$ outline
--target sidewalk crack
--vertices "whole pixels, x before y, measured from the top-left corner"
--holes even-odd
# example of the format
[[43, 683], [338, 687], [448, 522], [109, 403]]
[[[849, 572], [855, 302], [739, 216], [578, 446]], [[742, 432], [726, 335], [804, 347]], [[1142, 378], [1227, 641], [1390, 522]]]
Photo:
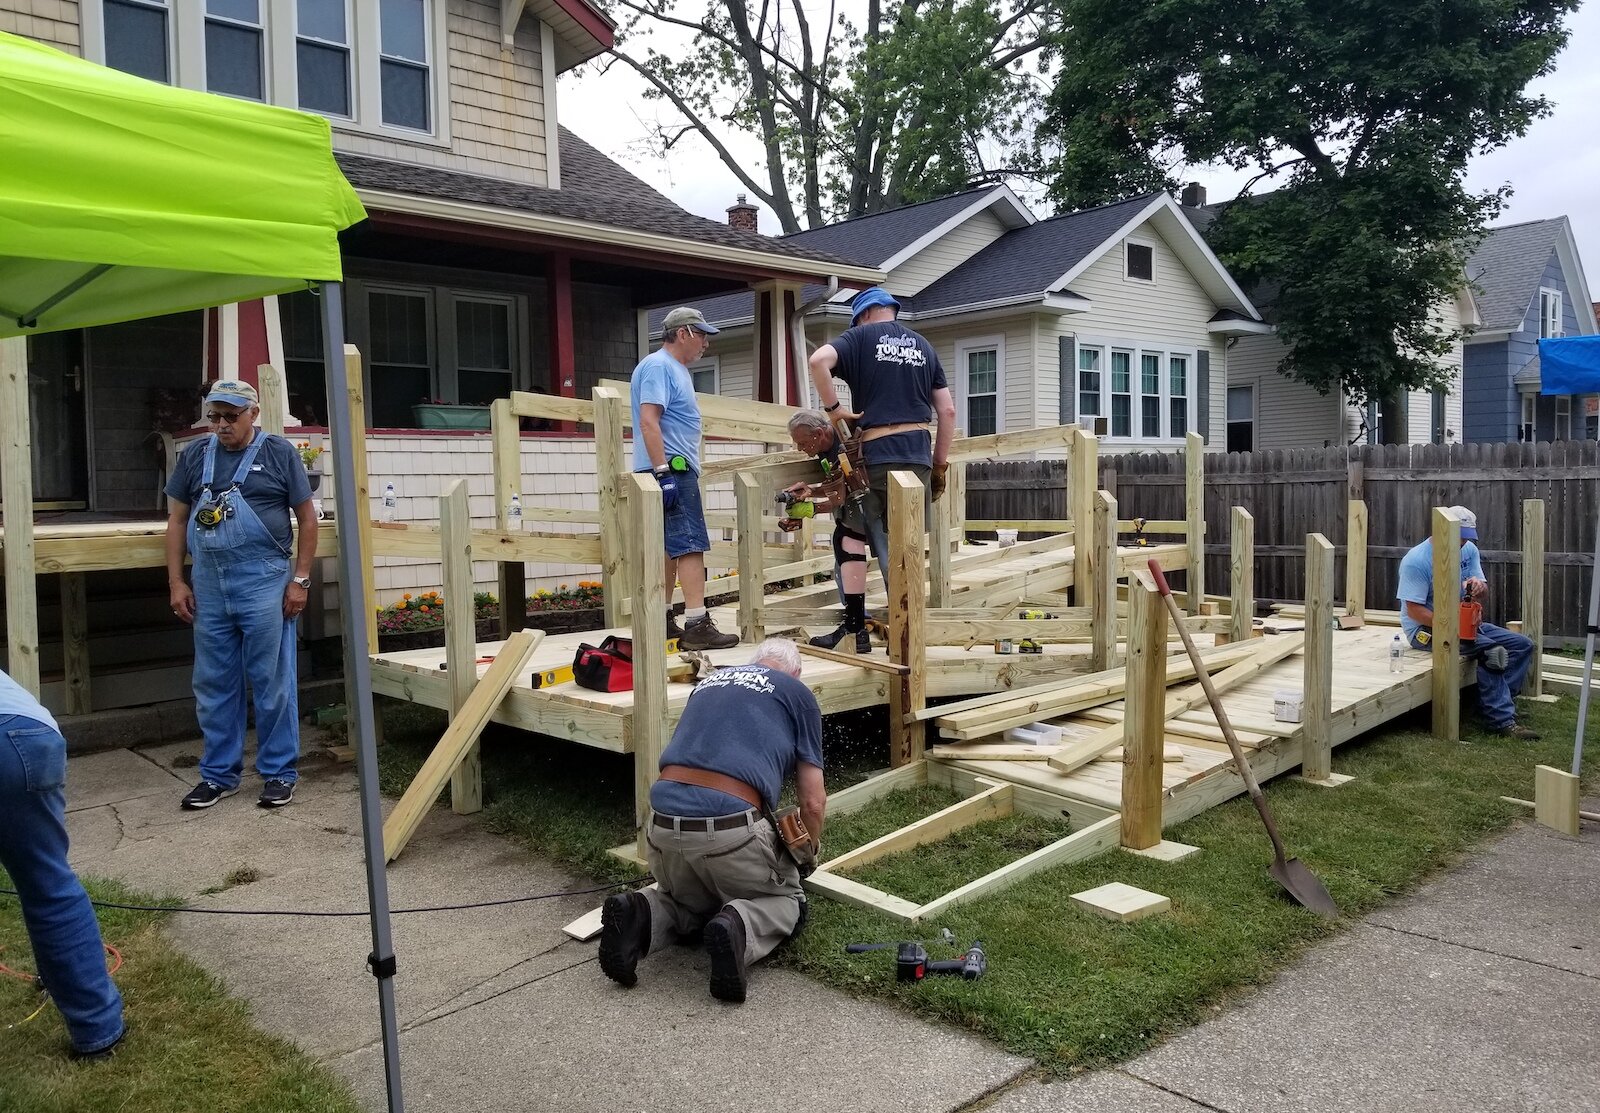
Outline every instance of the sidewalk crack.
[[1600, 976], [1582, 971], [1575, 970], [1546, 961], [1527, 957], [1507, 954], [1484, 947], [1452, 940], [1421, 932], [1385, 924], [1362, 920], [1365, 926], [1393, 932], [1511, 961], [1529, 964], [1594, 981], [1600, 981]]
[[1126, 1068], [1117, 1068], [1115, 1072], [1144, 1085], [1146, 1085], [1204, 1109], [1219, 1113], [1234, 1113], [1227, 1107], [1214, 1104], [1174, 1088], [1136, 1074]]

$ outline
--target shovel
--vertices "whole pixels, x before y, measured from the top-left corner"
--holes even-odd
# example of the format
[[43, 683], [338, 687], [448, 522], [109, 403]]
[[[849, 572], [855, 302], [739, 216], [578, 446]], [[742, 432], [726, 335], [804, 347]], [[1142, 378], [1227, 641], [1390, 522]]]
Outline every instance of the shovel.
[[1268, 868], [1269, 874], [1297, 903], [1330, 920], [1340, 915], [1337, 906], [1319, 879], [1299, 859], [1287, 857], [1274, 818], [1189, 633], [1158, 562], [1152, 558], [1149, 568], [1177, 628], [1185, 648], [1232, 754], [1235, 765], [1262, 820], [1274, 848], [1275, 858]]

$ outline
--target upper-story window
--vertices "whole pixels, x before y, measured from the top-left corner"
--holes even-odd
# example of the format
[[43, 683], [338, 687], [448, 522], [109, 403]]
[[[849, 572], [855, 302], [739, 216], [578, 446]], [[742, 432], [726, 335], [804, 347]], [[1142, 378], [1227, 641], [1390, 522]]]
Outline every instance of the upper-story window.
[[170, 14], [166, 0], [104, 0], [105, 64], [112, 68], [163, 83], [171, 82], [170, 37]]
[[1154, 249], [1152, 245], [1133, 242], [1127, 242], [1125, 246], [1126, 253], [1125, 258], [1126, 262], [1125, 271], [1126, 278], [1133, 280], [1150, 282], [1154, 282]]
[[348, 118], [352, 116], [352, 77], [350, 25], [345, 0], [298, 0], [296, 31], [296, 72], [299, 108], [323, 114]]
[[385, 124], [425, 131], [429, 129], [429, 61], [427, 16], [425, 0], [380, 0], [381, 96], [383, 120]]
[[259, 101], [266, 99], [264, 47], [264, 28], [259, 0], [206, 0], [205, 39], [206, 89], [210, 91]]
[[1545, 339], [1563, 336], [1562, 307], [1562, 294], [1557, 290], [1542, 288], [1540, 292], [1540, 336]]

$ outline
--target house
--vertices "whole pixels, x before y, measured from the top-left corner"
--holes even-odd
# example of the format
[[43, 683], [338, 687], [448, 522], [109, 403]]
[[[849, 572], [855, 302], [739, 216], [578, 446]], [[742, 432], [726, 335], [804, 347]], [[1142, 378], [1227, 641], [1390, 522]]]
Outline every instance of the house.
[[1476, 288], [1483, 319], [1481, 326], [1466, 342], [1464, 428], [1469, 439], [1487, 442], [1593, 440], [1600, 434], [1600, 400], [1593, 396], [1541, 397], [1538, 338], [1595, 334], [1596, 317], [1569, 220], [1564, 216], [1492, 228], [1471, 257], [1467, 271]]
[[[1227, 394], [1227, 450], [1242, 452], [1355, 444], [1460, 443], [1463, 439], [1462, 371], [1465, 342], [1458, 338], [1441, 361], [1450, 370], [1450, 385], [1446, 390], [1409, 392], [1359, 405], [1340, 389], [1324, 394], [1278, 371], [1286, 349], [1274, 333], [1241, 336], [1229, 351]], [[1434, 308], [1435, 325], [1450, 331], [1474, 329], [1480, 316], [1469, 290], [1464, 289]], [[1204, 236], [1225, 205], [1207, 205], [1204, 187], [1192, 183], [1183, 192], [1183, 213]], [[1268, 323], [1274, 321], [1275, 287], [1267, 284], [1249, 291]]]
[[[1221, 448], [1229, 345], [1237, 338], [1268, 330], [1254, 307], [1166, 193], [1153, 193], [1097, 208], [1039, 219], [1004, 185], [998, 184], [785, 236], [773, 242], [825, 251], [887, 272], [886, 286], [902, 302], [901, 319], [930, 339], [945, 365], [957, 406], [958, 426], [971, 436], [1078, 421], [1098, 430], [1105, 451], [1174, 448], [1193, 429]], [[698, 303], [709, 319], [725, 331], [706, 361], [694, 368], [705, 389], [750, 397], [754, 375], [745, 338], [756, 314], [749, 294], [732, 294]], [[852, 289], [805, 288], [806, 342], [815, 348], [849, 326]], [[744, 220], [741, 205], [729, 212]]]

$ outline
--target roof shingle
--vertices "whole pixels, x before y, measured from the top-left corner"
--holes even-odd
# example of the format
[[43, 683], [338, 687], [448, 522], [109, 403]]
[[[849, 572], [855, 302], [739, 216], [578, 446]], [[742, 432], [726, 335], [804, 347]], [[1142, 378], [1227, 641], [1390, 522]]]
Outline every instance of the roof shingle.
[[1521, 328], [1544, 271], [1563, 228], [1565, 216], [1493, 228], [1470, 257], [1467, 266], [1468, 277], [1476, 285], [1475, 298], [1484, 331], [1517, 330]]

